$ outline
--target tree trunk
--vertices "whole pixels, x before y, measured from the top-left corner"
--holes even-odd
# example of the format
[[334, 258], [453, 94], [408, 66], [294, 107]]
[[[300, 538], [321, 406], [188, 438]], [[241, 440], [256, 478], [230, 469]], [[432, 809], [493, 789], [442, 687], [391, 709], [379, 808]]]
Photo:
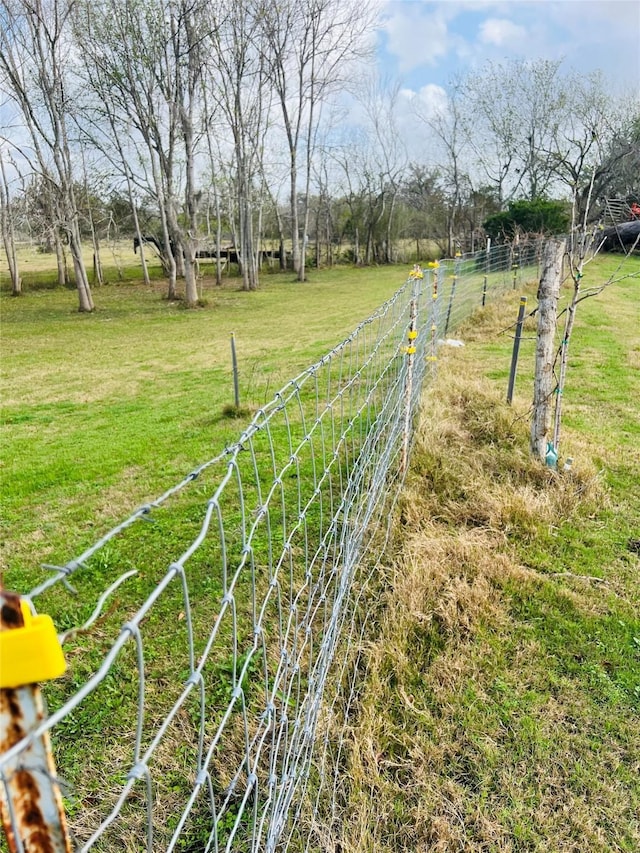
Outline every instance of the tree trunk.
[[94, 305], [85, 267], [82, 255], [82, 248], [78, 232], [73, 222], [69, 235], [69, 239], [70, 249], [73, 261], [79, 304], [78, 311], [88, 313], [94, 311]]
[[22, 281], [19, 272], [19, 267], [16, 250], [14, 229], [9, 197], [9, 189], [3, 160], [0, 156], [0, 168], [2, 180], [0, 184], [0, 226], [8, 264], [12, 288], [12, 296], [19, 296], [22, 291]]
[[285, 244], [284, 226], [281, 214], [276, 200], [273, 201], [278, 232], [279, 244], [279, 267], [281, 271], [286, 271], [287, 267]]
[[216, 286], [222, 286], [222, 271], [220, 255], [222, 239], [222, 229], [221, 214], [219, 192], [217, 185], [214, 180], [214, 198], [217, 224], [216, 227]]
[[552, 399], [555, 386], [553, 371], [557, 317], [557, 306], [562, 278], [563, 259], [565, 251], [565, 241], [549, 240], [545, 246], [543, 256], [542, 273], [538, 293], [538, 320], [535, 361], [535, 375], [530, 447], [533, 455], [544, 461], [547, 455], [551, 426]]
[[68, 282], [68, 276], [66, 258], [65, 252], [61, 237], [56, 228], [54, 228], [52, 238], [56, 256], [57, 272], [57, 282], [59, 287], [65, 287]]
[[84, 183], [85, 196], [87, 205], [88, 217], [91, 235], [93, 252], [93, 281], [94, 285], [102, 286], [104, 282], [101, 262], [99, 240], [96, 232], [89, 194], [88, 185], [86, 175], [86, 168], [83, 157]]
[[396, 197], [397, 193], [395, 189], [394, 190], [390, 202], [386, 233], [386, 257], [385, 259], [387, 264], [392, 264], [394, 261], [394, 256], [392, 248], [392, 222], [395, 210]]
[[197, 275], [198, 270], [193, 241], [187, 238], [184, 245], [184, 266], [185, 288], [185, 299], [187, 307], [191, 308], [197, 306], [198, 302]]
[[299, 275], [300, 267], [300, 245], [299, 224], [297, 190], [296, 186], [297, 178], [297, 173], [295, 163], [295, 159], [292, 155], [290, 185], [291, 199], [290, 203], [291, 221], [292, 253], [292, 265], [295, 273]]
[[127, 179], [128, 191], [132, 212], [136, 234], [138, 239], [141, 264], [143, 272], [143, 278], [146, 286], [150, 286], [150, 281], [144, 248], [137, 209], [137, 206], [134, 199], [129, 175], [127, 171], [126, 175]]
[[157, 197], [162, 229], [163, 243], [165, 248], [163, 261], [166, 265], [166, 271], [169, 278], [167, 296], [168, 301], [177, 299], [177, 269], [176, 262], [171, 245], [170, 231], [167, 219], [167, 211], [164, 201], [164, 196], [157, 171], [157, 167], [153, 159], [151, 160], [152, 168]]

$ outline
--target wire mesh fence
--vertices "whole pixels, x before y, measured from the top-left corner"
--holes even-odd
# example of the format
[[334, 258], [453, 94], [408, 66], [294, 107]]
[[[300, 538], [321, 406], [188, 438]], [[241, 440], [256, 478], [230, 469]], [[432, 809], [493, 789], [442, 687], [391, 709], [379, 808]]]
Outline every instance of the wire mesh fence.
[[29, 768], [60, 789], [75, 850], [258, 851], [328, 849], [341, 809], [341, 754], [357, 694], [363, 640], [375, 605], [376, 580], [389, 535], [411, 445], [413, 424], [425, 379], [436, 364], [439, 343], [490, 298], [536, 276], [540, 246], [525, 245], [515, 256], [513, 247], [494, 247], [490, 253], [442, 261], [437, 268], [416, 269], [402, 287], [342, 343], [285, 385], [255, 416], [236, 442], [129, 517], [64, 566], [47, 566], [50, 575], [26, 596], [32, 607], [51, 609], [72, 584], [78, 593], [73, 611], [67, 609], [61, 636], [69, 668], [66, 676], [45, 686], [50, 713], [0, 757], [5, 806], [17, 850], [27, 850], [10, 797], [11, 780], [24, 769], [26, 751], [43, 733], [50, 732], [59, 776], [46, 767]]

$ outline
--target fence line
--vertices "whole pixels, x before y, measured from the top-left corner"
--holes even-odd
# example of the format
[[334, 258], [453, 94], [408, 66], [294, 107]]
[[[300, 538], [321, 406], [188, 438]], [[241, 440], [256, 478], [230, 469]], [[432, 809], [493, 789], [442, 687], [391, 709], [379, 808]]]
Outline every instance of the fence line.
[[[437, 357], [437, 340], [453, 331], [485, 301], [512, 287], [515, 276], [535, 277], [539, 246], [521, 245], [517, 259], [511, 246], [443, 262], [436, 268], [419, 271], [341, 344], [285, 385], [256, 415], [236, 442], [129, 517], [64, 566], [46, 566], [52, 574], [28, 594], [29, 602], [65, 609], [63, 639], [70, 673], [45, 688], [52, 713], [0, 758], [4, 794], [26, 748], [46, 731], [51, 733], [70, 825], [78, 850], [259, 851], [325, 849], [341, 808], [340, 764], [350, 714], [357, 699], [359, 666], [380, 562], [384, 560], [424, 382]], [[83, 586], [79, 602], [69, 609], [63, 587]]]

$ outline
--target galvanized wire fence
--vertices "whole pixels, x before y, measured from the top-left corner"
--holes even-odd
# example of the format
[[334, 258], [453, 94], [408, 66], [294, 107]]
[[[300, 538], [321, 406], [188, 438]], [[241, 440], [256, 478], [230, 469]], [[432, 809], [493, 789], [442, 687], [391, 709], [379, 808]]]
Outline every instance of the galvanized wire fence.
[[[411, 447], [413, 425], [425, 378], [436, 365], [439, 344], [488, 299], [516, 285], [518, 277], [536, 278], [539, 247], [526, 245], [515, 259], [512, 247], [494, 247], [490, 254], [443, 261], [437, 268], [415, 269], [404, 286], [342, 343], [286, 385], [259, 411], [235, 443], [196, 469], [154, 501], [138, 509], [79, 556], [56, 568], [27, 597], [33, 608], [64, 611], [62, 639], [69, 668], [65, 677], [46, 685], [49, 714], [0, 757], [4, 796], [17, 850], [30, 849], [10, 790], [25, 768], [27, 748], [50, 732], [58, 770], [29, 766], [39, 785], [61, 788], [74, 848], [84, 851], [229, 851], [326, 850], [339, 836], [342, 802], [341, 755], [357, 699], [362, 647], [376, 603], [377, 581]], [[72, 608], [62, 604], [72, 583], [81, 592]]]

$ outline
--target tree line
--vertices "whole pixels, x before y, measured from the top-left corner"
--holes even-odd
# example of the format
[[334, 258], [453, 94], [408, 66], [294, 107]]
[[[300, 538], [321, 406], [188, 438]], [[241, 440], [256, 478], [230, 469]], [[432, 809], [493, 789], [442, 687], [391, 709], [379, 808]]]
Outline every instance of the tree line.
[[93, 310], [93, 296], [82, 252], [83, 240], [94, 244], [94, 280], [100, 280], [100, 247], [106, 240], [136, 236], [146, 280], [145, 236], [161, 249], [170, 297], [176, 297], [181, 280], [187, 305], [197, 304], [198, 256], [234, 253], [245, 290], [257, 289], [265, 245], [304, 282], [309, 264], [331, 264], [340, 256], [358, 264], [394, 262], [409, 242], [419, 258], [426, 240], [434, 240], [445, 254], [475, 249], [513, 203], [531, 202], [539, 212], [555, 200], [574, 223], [596, 220], [608, 195], [640, 202], [640, 106], [637, 96], [613, 97], [604, 78], [565, 70], [560, 62], [491, 64], [451, 83], [445, 97], [430, 100], [374, 77], [375, 5], [364, 0], [90, 0], [0, 0], [0, 224], [14, 292], [21, 290], [15, 242], [27, 232], [57, 257], [59, 283], [67, 281], [66, 254], [71, 256], [81, 311]]

